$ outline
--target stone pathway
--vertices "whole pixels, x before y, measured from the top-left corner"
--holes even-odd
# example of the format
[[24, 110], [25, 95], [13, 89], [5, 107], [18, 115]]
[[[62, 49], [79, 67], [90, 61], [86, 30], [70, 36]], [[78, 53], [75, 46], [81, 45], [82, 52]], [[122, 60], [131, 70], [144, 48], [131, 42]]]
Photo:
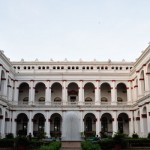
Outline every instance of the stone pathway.
[[81, 146], [79, 141], [63, 141], [61, 145], [61, 150], [81, 150]]

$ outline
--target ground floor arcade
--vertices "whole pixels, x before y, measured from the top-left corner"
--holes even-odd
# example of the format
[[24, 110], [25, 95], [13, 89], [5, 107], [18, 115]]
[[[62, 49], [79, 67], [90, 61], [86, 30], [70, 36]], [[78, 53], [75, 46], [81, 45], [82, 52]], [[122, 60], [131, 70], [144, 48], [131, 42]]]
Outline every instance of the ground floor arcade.
[[20, 134], [27, 135], [30, 133], [34, 136], [37, 136], [39, 132], [45, 132], [47, 137], [60, 137], [64, 140], [80, 140], [81, 136], [85, 135], [86, 136], [100, 135], [100, 133], [104, 133], [108, 135], [112, 135], [116, 132], [119, 131], [123, 133], [127, 134], [131, 136], [134, 132], [142, 136], [147, 136], [148, 132], [150, 132], [149, 123], [149, 116], [147, 113], [146, 106], [139, 111], [119, 111], [115, 110], [111, 111], [101, 111], [97, 110], [88, 111], [78, 110], [48, 111], [49, 110], [41, 111], [34, 111], [30, 110], [24, 111], [11, 111], [10, 113], [6, 111], [5, 115], [0, 115], [0, 122], [1, 136], [4, 137], [8, 133], [12, 133], [16, 135]]

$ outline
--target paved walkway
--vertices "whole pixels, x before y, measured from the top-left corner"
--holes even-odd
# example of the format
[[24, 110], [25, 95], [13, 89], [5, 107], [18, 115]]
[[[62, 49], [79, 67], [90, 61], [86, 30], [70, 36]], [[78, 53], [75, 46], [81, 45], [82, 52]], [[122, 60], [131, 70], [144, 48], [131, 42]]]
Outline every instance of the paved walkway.
[[61, 150], [81, 150], [81, 147], [80, 142], [76, 141], [63, 141], [61, 145]]

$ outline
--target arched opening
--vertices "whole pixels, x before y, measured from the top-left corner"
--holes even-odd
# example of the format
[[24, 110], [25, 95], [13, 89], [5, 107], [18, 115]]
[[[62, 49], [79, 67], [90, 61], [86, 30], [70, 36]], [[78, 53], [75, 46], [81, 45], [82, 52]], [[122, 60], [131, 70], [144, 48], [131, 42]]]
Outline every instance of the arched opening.
[[85, 129], [84, 133], [85, 137], [91, 137], [96, 135], [96, 122], [97, 120], [94, 114], [90, 113], [86, 114], [83, 121], [84, 121], [84, 129]]
[[29, 100], [29, 85], [26, 83], [22, 83], [19, 87], [19, 97], [18, 102], [20, 103], [27, 104]]
[[62, 85], [59, 83], [54, 83], [51, 87], [51, 94], [52, 102], [57, 103], [61, 103], [62, 101]]
[[27, 131], [28, 125], [27, 127], [28, 122], [28, 118], [26, 114], [22, 113], [18, 115], [16, 120], [17, 126], [17, 135], [22, 136], [26, 136], [27, 135]]
[[62, 118], [60, 114], [56, 113], [54, 115], [53, 113], [50, 119], [50, 133], [51, 137], [59, 138], [58, 137], [60, 138], [61, 137], [62, 125]]
[[126, 113], [123, 113], [119, 114], [119, 115], [117, 119], [118, 123], [118, 130], [120, 133], [129, 134], [129, 118], [127, 114]]
[[105, 135], [113, 136], [112, 135], [112, 122], [113, 120], [111, 114], [107, 113], [104, 113], [101, 118], [101, 131], [102, 135], [100, 136]]
[[39, 103], [40, 104], [44, 104], [45, 102], [45, 88], [46, 90], [45, 84], [40, 82], [41, 83], [37, 83], [35, 87], [35, 101]]
[[123, 83], [119, 83], [117, 86], [117, 100], [118, 104], [122, 103], [123, 102], [127, 102], [127, 89], [125, 84]]
[[93, 83], [86, 83], [84, 87], [84, 98], [86, 99], [84, 100], [87, 104], [88, 102], [87, 100], [86, 102], [87, 98], [89, 99], [90, 97], [91, 101], [90, 99], [90, 103], [95, 101], [95, 87]]
[[140, 81], [141, 90], [140, 88], [141, 91], [140, 96], [144, 95], [145, 89], [144, 76], [144, 71], [142, 70], [140, 76], [140, 80], [139, 78]]
[[33, 121], [33, 134], [36, 138], [39, 134], [43, 134], [44, 133], [45, 123], [45, 118], [43, 114], [39, 113], [35, 115], [32, 121]]
[[105, 103], [108, 102], [106, 103], [111, 102], [111, 88], [109, 84], [108, 83], [104, 83], [100, 86], [101, 92], [101, 103]]
[[78, 85], [75, 83], [70, 83], [68, 86], [68, 102], [71, 102], [71, 104], [76, 103], [77, 103], [79, 99], [78, 96]]

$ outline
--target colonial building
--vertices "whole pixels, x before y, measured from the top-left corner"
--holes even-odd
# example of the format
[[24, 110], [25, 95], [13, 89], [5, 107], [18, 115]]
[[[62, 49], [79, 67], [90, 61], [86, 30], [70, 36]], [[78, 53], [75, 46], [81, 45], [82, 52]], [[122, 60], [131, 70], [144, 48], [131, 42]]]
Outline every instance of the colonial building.
[[134, 62], [128, 62], [124, 61], [118, 62], [112, 62], [111, 60], [104, 62], [93, 60], [95, 61], [37, 61], [39, 60], [31, 61], [25, 61], [23, 60], [15, 62], [10, 61], [5, 55], [3, 51], [0, 52], [0, 131], [1, 137], [5, 137], [6, 134], [11, 133], [15, 135], [22, 134], [27, 135], [30, 133], [35, 136], [41, 131], [45, 132], [48, 137], [60, 137], [64, 140], [80, 140], [83, 133], [87, 136], [98, 135], [102, 132], [106, 134], [111, 135], [118, 131], [125, 133], [131, 136], [133, 133], [137, 133], [140, 137], [146, 137], [150, 130], [150, 46], [148, 46], [138, 59]]

